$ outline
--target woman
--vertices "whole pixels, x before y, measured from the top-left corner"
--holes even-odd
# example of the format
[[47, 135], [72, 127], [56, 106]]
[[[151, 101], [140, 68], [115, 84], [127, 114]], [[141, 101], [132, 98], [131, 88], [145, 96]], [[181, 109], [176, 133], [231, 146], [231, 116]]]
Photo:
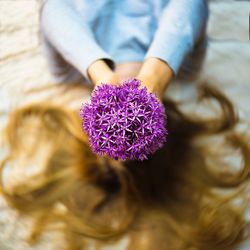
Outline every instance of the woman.
[[[111, 249], [150, 250], [185, 249], [216, 250], [236, 248], [246, 237], [244, 213], [248, 200], [246, 194], [249, 171], [249, 138], [235, 130], [239, 121], [233, 106], [225, 96], [212, 87], [205, 85], [199, 87], [196, 100], [180, 103], [162, 99], [167, 109], [169, 135], [167, 144], [147, 161], [141, 162], [122, 162], [94, 155], [89, 148], [87, 137], [83, 134], [78, 114], [82, 96], [76, 101], [73, 86], [69, 87], [67, 92], [71, 98], [68, 103], [62, 102], [62, 95], [54, 96], [59, 105], [50, 102], [34, 104], [16, 110], [10, 117], [6, 130], [6, 142], [9, 147], [8, 153], [1, 165], [1, 191], [8, 203], [22, 214], [34, 217], [36, 221], [30, 237], [31, 242], [37, 239], [43, 231], [51, 230], [52, 226], [63, 232], [66, 249]], [[107, 40], [102, 45], [120, 62], [124, 62], [120, 56], [129, 56], [130, 66], [118, 65], [115, 73], [109, 69], [110, 59], [96, 42], [114, 37], [122, 23], [117, 22], [116, 29], [105, 29], [112, 24], [105, 22], [105, 13], [107, 1], [96, 1], [98, 8], [92, 13], [93, 0], [89, 5], [81, 5], [82, 1], [51, 0], [46, 3], [42, 12], [42, 26], [52, 70], [58, 82], [78, 82], [82, 75], [89, 78], [95, 84], [105, 81], [117, 83], [122, 78], [138, 76], [148, 88], [161, 98], [173, 71], [177, 72], [182, 60], [194, 44], [202, 49], [204, 22], [196, 22], [204, 11], [196, 11], [206, 8], [206, 1], [177, 1], [155, 2], [152, 13], [156, 16], [162, 12], [162, 22], [157, 30], [154, 21], [152, 30], [142, 26], [132, 34], [137, 38], [125, 40], [123, 35], [116, 48], [124, 48], [120, 45], [125, 42], [126, 53], [120, 53], [119, 49], [113, 51]], [[212, 117], [208, 118], [186, 114], [184, 107], [193, 102], [202, 106], [204, 101], [208, 109], [207, 100], [216, 105], [216, 111], [211, 107]], [[143, 11], [134, 16], [133, 9], [119, 4], [127, 1], [112, 1], [120, 13], [127, 12], [132, 20], [135, 16], [144, 21]], [[238, 171], [230, 171], [230, 165], [221, 160], [233, 152], [238, 152], [237, 158], [240, 162]], [[132, 61], [142, 61], [147, 48], [150, 56], [141, 66]], [[93, 30], [101, 21], [100, 30], [93, 42]], [[96, 50], [81, 44], [89, 39]], [[175, 23], [164, 20], [182, 20], [176, 28], [170, 27]], [[162, 36], [171, 40], [171, 45], [161, 36], [166, 31], [169, 36]], [[80, 16], [81, 9], [84, 14], [80, 22], [73, 21]], [[137, 1], [149, 11], [149, 5]], [[161, 50], [161, 41], [168, 48]], [[145, 41], [144, 31], [150, 34]], [[176, 16], [170, 11], [173, 7], [176, 11]], [[109, 33], [104, 38], [103, 29]], [[97, 13], [103, 14], [99, 20]], [[77, 39], [83, 35], [87, 39]], [[140, 48], [133, 51], [133, 46]], [[76, 16], [76, 7], [79, 12]], [[163, 6], [165, 11], [160, 11]]]
[[171, 0], [144, 1], [140, 0], [132, 1], [128, 0], [124, 1], [107, 0], [103, 1], [71, 0], [49, 0], [44, 3], [41, 13], [41, 29], [46, 53], [51, 72], [54, 77], [55, 82], [79, 82], [83, 77], [89, 80], [95, 85], [105, 82], [118, 84], [121, 80], [117, 74], [113, 71], [118, 64], [130, 63], [132, 67], [139, 69], [136, 77], [143, 82], [150, 92], [154, 93], [161, 99], [172, 77], [176, 76], [182, 64], [182, 71], [188, 75], [198, 71], [205, 51], [206, 40], [205, 36], [208, 13], [207, 1], [201, 0], [185, 0], [181, 1]]

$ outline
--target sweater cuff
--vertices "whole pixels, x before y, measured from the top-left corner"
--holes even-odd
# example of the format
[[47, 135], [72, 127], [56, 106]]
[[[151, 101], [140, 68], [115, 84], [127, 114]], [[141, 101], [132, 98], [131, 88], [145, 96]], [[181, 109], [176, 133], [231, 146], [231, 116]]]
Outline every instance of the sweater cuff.
[[165, 39], [155, 39], [151, 45], [145, 57], [146, 58], [153, 57], [158, 58], [166, 62], [173, 71], [176, 76], [185, 56], [192, 48], [193, 47], [192, 42], [187, 41], [191, 39], [187, 36], [187, 37], [180, 35], [168, 33], [165, 37]]

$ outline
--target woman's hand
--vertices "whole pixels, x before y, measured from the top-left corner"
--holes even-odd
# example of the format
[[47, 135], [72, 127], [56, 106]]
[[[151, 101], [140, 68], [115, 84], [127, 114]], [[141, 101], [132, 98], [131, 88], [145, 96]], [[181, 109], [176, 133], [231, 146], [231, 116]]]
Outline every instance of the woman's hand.
[[163, 99], [164, 93], [169, 84], [171, 79], [173, 75], [173, 71], [172, 70], [168, 65], [167, 63], [157, 58], [148, 58], [143, 64], [137, 76], [137, 78], [141, 81], [143, 85], [147, 87], [148, 91], [154, 93], [161, 100]]
[[[173, 75], [173, 71], [168, 65], [167, 63], [157, 58], [148, 58], [142, 65], [136, 77], [138, 79], [142, 82], [143, 85], [147, 87], [148, 91], [154, 93], [161, 101], [165, 91], [168, 86]], [[88, 69], [88, 74], [90, 79], [96, 87], [97, 86], [102, 83], [109, 83], [119, 85], [123, 79], [121, 74], [113, 72], [105, 62], [104, 60], [96, 60]]]
[[117, 74], [114, 73], [106, 63], [104, 60], [97, 60], [89, 66], [88, 70], [88, 74], [90, 79], [95, 86], [100, 85], [98, 84], [105, 83], [117, 84], [121, 81], [120, 80]]

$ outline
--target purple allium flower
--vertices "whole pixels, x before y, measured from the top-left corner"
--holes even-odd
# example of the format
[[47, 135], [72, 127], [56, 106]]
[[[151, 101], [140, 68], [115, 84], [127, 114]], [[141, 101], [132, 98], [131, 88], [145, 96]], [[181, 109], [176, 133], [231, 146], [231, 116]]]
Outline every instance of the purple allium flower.
[[166, 130], [166, 116], [163, 104], [159, 102], [154, 94], [148, 93], [146, 87], [139, 89], [140, 81], [136, 79], [132, 79], [123, 82], [121, 86], [116, 86], [108, 84], [103, 84], [95, 88], [92, 94], [91, 102], [83, 105], [79, 114], [83, 119], [83, 129], [89, 137], [89, 141], [93, 151], [99, 155], [104, 154], [115, 159], [145, 160], [152, 154], [162, 147], [166, 140], [167, 131]]

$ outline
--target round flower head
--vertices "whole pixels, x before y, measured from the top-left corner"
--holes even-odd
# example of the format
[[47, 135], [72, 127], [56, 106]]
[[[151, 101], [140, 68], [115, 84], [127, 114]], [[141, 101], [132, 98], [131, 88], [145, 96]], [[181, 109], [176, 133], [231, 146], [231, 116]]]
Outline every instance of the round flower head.
[[129, 160], [145, 160], [165, 143], [167, 134], [166, 127], [166, 116], [163, 104], [159, 102], [154, 94], [148, 93], [146, 87], [139, 89], [140, 81], [136, 79], [132, 79], [123, 82], [121, 86], [116, 86], [109, 84], [103, 84], [95, 88], [92, 94], [91, 102], [83, 105], [81, 109], [80, 114], [83, 120], [83, 129], [89, 137], [89, 141], [93, 151], [99, 155], [104, 154], [115, 159]]

